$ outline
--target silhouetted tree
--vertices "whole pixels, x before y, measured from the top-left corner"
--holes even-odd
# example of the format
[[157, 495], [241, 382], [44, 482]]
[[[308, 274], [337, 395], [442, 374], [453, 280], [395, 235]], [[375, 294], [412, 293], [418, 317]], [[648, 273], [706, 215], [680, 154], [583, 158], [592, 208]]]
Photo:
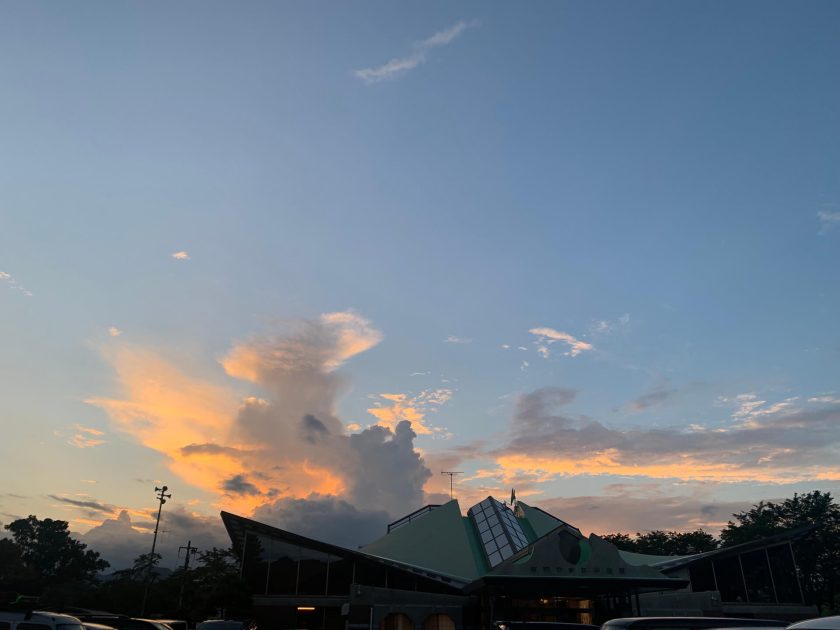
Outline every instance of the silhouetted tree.
[[607, 535], [602, 537], [622, 550], [654, 555], [690, 555], [716, 549], [720, 543], [710, 534], [699, 529], [691, 532], [684, 532], [656, 530], [642, 534], [637, 532], [634, 537], [621, 533]]
[[793, 544], [803, 589], [807, 602], [819, 605], [824, 612], [837, 612], [840, 596], [840, 507], [834, 501], [830, 493], [817, 491], [796, 495], [779, 503], [761, 501], [748, 510], [733, 515], [735, 519], [720, 533], [723, 544], [727, 546], [751, 541], [804, 526], [812, 526], [812, 530]]
[[109, 563], [102, 559], [97, 552], [87, 549], [86, 545], [71, 537], [68, 530], [68, 522], [50, 519], [39, 520], [34, 514], [26, 518], [16, 520], [4, 527], [12, 534], [14, 543], [18, 549], [19, 557], [25, 569], [33, 573], [35, 582], [39, 588], [58, 583], [78, 581], [94, 581], [98, 573], [108, 567]]

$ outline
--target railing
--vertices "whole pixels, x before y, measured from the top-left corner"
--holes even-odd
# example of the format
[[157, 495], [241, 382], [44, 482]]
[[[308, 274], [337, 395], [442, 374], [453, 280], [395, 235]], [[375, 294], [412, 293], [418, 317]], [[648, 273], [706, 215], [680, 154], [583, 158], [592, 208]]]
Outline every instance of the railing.
[[387, 527], [387, 532], [390, 533], [394, 530], [413, 521], [424, 516], [440, 506], [440, 504], [429, 504], [391, 523]]

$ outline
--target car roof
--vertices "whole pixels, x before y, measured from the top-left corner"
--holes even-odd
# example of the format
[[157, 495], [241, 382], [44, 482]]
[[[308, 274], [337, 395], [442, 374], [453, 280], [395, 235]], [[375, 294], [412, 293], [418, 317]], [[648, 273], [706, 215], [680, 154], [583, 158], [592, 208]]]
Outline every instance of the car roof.
[[827, 616], [829, 617], [814, 618], [797, 622], [788, 626], [789, 629], [794, 630], [836, 630], [840, 629], [840, 616]]

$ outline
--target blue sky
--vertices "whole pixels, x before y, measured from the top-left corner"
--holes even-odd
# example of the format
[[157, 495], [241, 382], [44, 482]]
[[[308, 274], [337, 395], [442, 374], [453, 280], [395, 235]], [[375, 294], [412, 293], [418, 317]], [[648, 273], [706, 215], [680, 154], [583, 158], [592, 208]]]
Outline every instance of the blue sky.
[[[592, 511], [626, 502], [630, 528], [720, 526], [728, 509], [813, 488], [838, 490], [840, 431], [840, 115], [840, 9], [834, 2], [681, 2], [388, 3], [6, 2], [0, 10], [0, 314], [0, 417], [9, 439], [0, 444], [7, 494], [0, 497], [0, 521], [29, 513], [67, 517], [80, 532], [126, 508], [142, 521], [155, 479], [167, 481], [190, 514], [213, 516], [219, 508], [282, 510], [284, 500], [343, 500], [359, 509], [409, 510], [447, 490], [441, 469], [462, 469], [461, 500], [516, 493], [595, 530], [609, 526]], [[328, 449], [308, 452], [311, 439], [279, 452], [300, 418], [266, 415], [275, 450], [246, 464], [228, 451], [224, 479], [190, 466], [178, 448], [199, 442], [247, 451], [257, 447], [241, 401], [256, 398], [275, 409], [311, 386], [311, 395], [290, 406], [321, 421], [331, 439], [374, 436], [395, 445], [398, 420], [413, 421], [420, 469], [409, 447], [392, 465], [419, 475], [405, 481], [404, 504], [360, 505], [358, 469], [332, 466]], [[286, 470], [327, 470], [334, 484], [309, 485], [319, 474], [268, 477], [272, 458], [288, 459]], [[220, 416], [194, 434], [189, 396], [212, 403]], [[733, 438], [728, 452], [698, 434], [712, 430]], [[154, 397], [161, 387], [184, 393], [173, 408]], [[653, 455], [658, 430], [670, 436]], [[576, 444], [575, 463], [562, 444]], [[797, 437], [820, 435], [819, 446]], [[152, 415], [161, 434], [147, 432]], [[83, 509], [61, 498], [95, 504]]]

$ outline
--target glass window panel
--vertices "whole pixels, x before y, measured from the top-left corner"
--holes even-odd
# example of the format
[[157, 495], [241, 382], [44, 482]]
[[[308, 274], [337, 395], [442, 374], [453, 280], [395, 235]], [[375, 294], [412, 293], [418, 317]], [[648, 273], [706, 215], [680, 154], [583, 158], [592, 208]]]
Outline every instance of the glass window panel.
[[298, 594], [311, 595], [326, 595], [327, 567], [328, 555], [322, 552], [302, 547], [299, 565]]
[[485, 548], [488, 554], [494, 552], [498, 550], [498, 547], [495, 541], [491, 540], [491, 541], [485, 543]]
[[494, 537], [499, 535], [502, 534], [503, 530], [501, 526], [500, 525], [496, 525], [491, 527], [491, 531], [493, 532]]
[[345, 596], [349, 595], [353, 576], [353, 560], [334, 556], [330, 556], [327, 595], [341, 595]]
[[386, 571], [385, 567], [377, 563], [357, 560], [355, 568], [356, 576], [355, 581], [359, 584], [370, 586], [384, 587], [386, 582]]
[[489, 560], [491, 566], [495, 566], [500, 563], [502, 559], [500, 553], [496, 552], [491, 554], [490, 553]]
[[500, 548], [500, 552], [503, 558], [506, 559], [512, 555], [513, 553], [509, 545], [504, 545], [504, 546]]
[[243, 576], [254, 594], [265, 594], [266, 590], [266, 583], [268, 568], [268, 538], [251, 533], [247, 533], [245, 540], [245, 549], [243, 563]]
[[491, 503], [489, 499], [486, 499], [480, 503], [480, 506], [484, 508], [489, 508], [491, 504]]
[[500, 525], [498, 517], [496, 515], [491, 515], [488, 519], [488, 523], [492, 526]]
[[719, 559], [714, 561], [714, 568], [722, 601], [725, 602], [747, 602], [745, 588], [739, 560], [737, 555], [731, 557]]
[[490, 541], [491, 541], [493, 537], [491, 532], [489, 530], [485, 530], [485, 531], [481, 533], [482, 540], [485, 544]]
[[752, 552], [741, 554], [741, 560], [749, 598], [749, 602], [770, 603], [775, 603], [775, 598], [773, 586], [770, 575], [770, 569], [764, 549], [760, 549]]
[[480, 533], [481, 533], [485, 532], [489, 530], [489, 524], [485, 521], [477, 525]]
[[299, 547], [278, 539], [271, 539], [268, 546], [269, 574], [268, 594], [296, 594], [296, 589], [299, 553]]
[[481, 513], [474, 516], [479, 523], [481, 522], [483, 522], [487, 519], [486, 518], [483, 513]]
[[705, 561], [692, 565], [689, 569], [689, 574], [691, 585], [691, 590], [695, 592], [712, 591], [717, 590], [716, 587], [711, 561]]
[[767, 548], [773, 578], [779, 603], [802, 603], [801, 595], [797, 581], [794, 561], [789, 544]]

